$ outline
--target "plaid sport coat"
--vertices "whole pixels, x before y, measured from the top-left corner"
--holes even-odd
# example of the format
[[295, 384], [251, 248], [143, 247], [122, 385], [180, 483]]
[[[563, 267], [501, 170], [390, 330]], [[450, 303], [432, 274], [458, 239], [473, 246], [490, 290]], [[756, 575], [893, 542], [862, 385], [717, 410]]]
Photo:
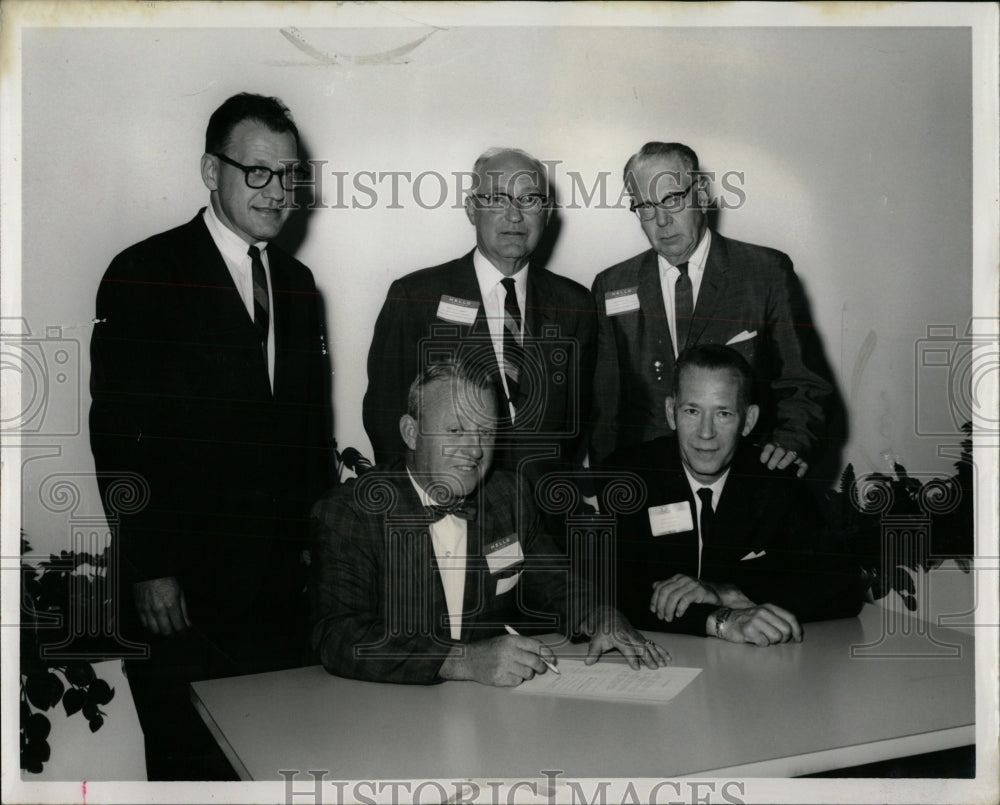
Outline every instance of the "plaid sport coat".
[[[430, 534], [431, 516], [425, 512], [401, 462], [374, 470], [332, 491], [312, 510], [315, 535], [312, 594], [312, 645], [327, 670], [342, 677], [415, 684], [439, 683], [438, 671], [454, 645], [504, 634], [505, 623], [523, 632], [572, 632], [589, 606], [589, 588], [573, 581], [568, 561], [542, 531], [529, 493], [510, 473], [495, 469], [476, 493], [477, 515], [467, 523], [467, 557], [461, 640], [451, 639], [446, 600]], [[490, 567], [489, 547], [512, 536], [520, 543], [524, 560], [507, 568]]]

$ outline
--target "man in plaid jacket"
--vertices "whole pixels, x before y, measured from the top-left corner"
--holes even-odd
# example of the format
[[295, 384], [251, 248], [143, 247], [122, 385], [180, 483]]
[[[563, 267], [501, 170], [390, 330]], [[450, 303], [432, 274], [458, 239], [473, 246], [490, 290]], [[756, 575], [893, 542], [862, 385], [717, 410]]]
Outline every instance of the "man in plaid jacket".
[[491, 469], [499, 399], [491, 380], [452, 362], [430, 365], [411, 385], [407, 412], [400, 420], [400, 431], [407, 449], [404, 463], [380, 467], [334, 491], [313, 508], [317, 539], [314, 555], [312, 643], [328, 672], [347, 677], [424, 685], [450, 679], [472, 679], [487, 684], [512, 686], [545, 671], [555, 659], [550, 648], [534, 637], [508, 632], [557, 632], [591, 637], [587, 663], [595, 662], [603, 652], [618, 648], [633, 668], [665, 666], [667, 652], [642, 637], [618, 611], [595, 600], [590, 588], [573, 578], [568, 563], [542, 531], [529, 494], [510, 473]]

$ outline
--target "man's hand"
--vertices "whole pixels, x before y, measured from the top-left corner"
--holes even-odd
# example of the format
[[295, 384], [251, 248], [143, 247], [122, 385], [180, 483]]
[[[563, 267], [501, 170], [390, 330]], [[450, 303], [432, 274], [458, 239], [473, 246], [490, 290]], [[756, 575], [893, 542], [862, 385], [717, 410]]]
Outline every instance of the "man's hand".
[[690, 605], [703, 603], [729, 607], [734, 609], [750, 607], [755, 604], [737, 588], [730, 584], [718, 584], [702, 581], [683, 574], [676, 574], [667, 580], [655, 582], [650, 603], [650, 610], [656, 614], [659, 619], [669, 622], [684, 615]]
[[537, 639], [518, 635], [505, 635], [454, 647], [450, 655], [442, 665], [438, 675], [445, 679], [474, 680], [481, 683], [496, 686], [516, 686], [538, 674], [548, 671], [543, 659], [555, 664], [556, 660], [550, 648]]
[[175, 577], [164, 577], [133, 584], [134, 599], [141, 625], [153, 634], [166, 636], [182, 634], [192, 625], [188, 616], [185, 597], [180, 585]]
[[[752, 643], [759, 646], [765, 646], [792, 641], [802, 642], [802, 629], [794, 614], [773, 604], [763, 605], [734, 610], [722, 626], [721, 638], [733, 643]], [[706, 626], [706, 633], [715, 636], [714, 615], [709, 617]]]
[[800, 478], [804, 476], [808, 469], [808, 463], [797, 455], [796, 451], [787, 450], [779, 445], [770, 442], [764, 445], [760, 457], [760, 463], [766, 463], [769, 470], [784, 469], [793, 463], [797, 465], [796, 477]]
[[652, 669], [665, 666], [670, 659], [670, 654], [658, 645], [645, 639], [638, 631], [634, 629], [626, 618], [614, 608], [605, 606], [597, 609], [588, 621], [590, 642], [585, 664], [590, 665], [596, 663], [602, 654], [612, 649], [618, 649], [633, 670], [638, 670], [642, 663]]

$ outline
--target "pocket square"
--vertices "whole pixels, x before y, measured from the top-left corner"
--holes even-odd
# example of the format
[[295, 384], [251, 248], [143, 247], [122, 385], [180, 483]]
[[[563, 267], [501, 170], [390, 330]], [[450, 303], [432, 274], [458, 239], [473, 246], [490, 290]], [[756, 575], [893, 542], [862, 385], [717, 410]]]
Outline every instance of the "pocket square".
[[512, 575], [497, 579], [496, 595], [499, 596], [504, 594], [515, 587], [519, 580], [521, 573], [519, 572]]
[[761, 550], [763, 551], [757, 552], [752, 551], [742, 557], [740, 561], [745, 561], [757, 559], [762, 557], [766, 554], [766, 550]]
[[749, 340], [757, 336], [757, 331], [749, 332], [745, 330], [743, 331], [726, 342], [727, 346]]

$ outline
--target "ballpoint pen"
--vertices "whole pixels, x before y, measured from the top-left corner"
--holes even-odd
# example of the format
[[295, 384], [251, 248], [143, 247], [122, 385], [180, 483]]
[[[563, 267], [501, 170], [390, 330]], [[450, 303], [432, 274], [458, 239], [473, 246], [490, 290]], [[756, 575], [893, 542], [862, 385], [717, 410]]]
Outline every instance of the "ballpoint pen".
[[[544, 658], [545, 657], [540, 657], [544, 664], [552, 671], [557, 674], [561, 675], [561, 673], [556, 666], [549, 661]], [[514, 628], [509, 625], [505, 625], [505, 630], [510, 634], [516, 636], [520, 636], [518, 632]]]

